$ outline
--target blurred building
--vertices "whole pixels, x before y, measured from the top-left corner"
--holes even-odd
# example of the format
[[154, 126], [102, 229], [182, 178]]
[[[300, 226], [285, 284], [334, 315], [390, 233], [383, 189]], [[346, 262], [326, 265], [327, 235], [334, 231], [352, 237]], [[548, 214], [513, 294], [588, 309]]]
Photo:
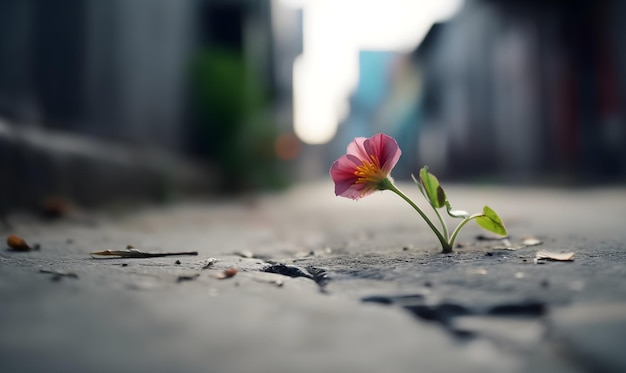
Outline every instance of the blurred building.
[[449, 22], [435, 25], [414, 53], [415, 65], [423, 79], [422, 93], [417, 103], [423, 113], [417, 141], [418, 155], [416, 163], [429, 164], [440, 174], [456, 177], [475, 175], [503, 177], [509, 180], [526, 181], [573, 181], [593, 182], [625, 179], [626, 172], [626, 46], [622, 39], [626, 32], [626, 2], [619, 0], [586, 1], [468, 0], [461, 12]]
[[[452, 19], [435, 25], [412, 53], [372, 48], [353, 54], [359, 65], [358, 83], [349, 101], [350, 111], [330, 145], [304, 145], [293, 135], [294, 60], [304, 52], [305, 16], [315, 1], [263, 0], [1, 0], [0, 5], [0, 170], [8, 181], [0, 184], [0, 208], [37, 205], [48, 196], [64, 195], [80, 201], [93, 203], [121, 196], [166, 200], [181, 184], [207, 191], [240, 191], [281, 187], [291, 178], [325, 177], [330, 163], [340, 155], [351, 138], [385, 131], [398, 139], [404, 155], [393, 176], [406, 178], [427, 163], [437, 175], [454, 178], [494, 177], [498, 180], [529, 181], [622, 181], [626, 173], [626, 48], [620, 37], [625, 34], [626, 2], [619, 0], [468, 0]], [[337, 50], [317, 58], [325, 63], [321, 72], [334, 72], [340, 62]], [[323, 9], [339, 33], [343, 25], [330, 0]], [[359, 16], [360, 2], [339, 2], [342, 11]], [[321, 89], [335, 82], [319, 78], [314, 83]], [[320, 114], [313, 112], [306, 119], [314, 126]], [[316, 31], [328, 34], [322, 21]], [[381, 17], [379, 27], [394, 19]]]
[[[225, 0], [60, 0], [2, 0], [0, 6], [0, 173], [11, 176], [0, 186], [0, 207], [33, 206], [48, 196], [67, 196], [80, 202], [95, 203], [118, 197], [164, 199], [177, 186], [199, 187], [209, 191], [224, 188], [242, 189], [272, 186], [281, 182], [273, 143], [282, 129], [273, 120], [275, 102], [288, 107], [290, 94], [286, 87], [284, 67], [277, 69], [274, 58], [290, 54], [289, 45], [297, 55], [298, 33], [292, 31], [280, 48], [274, 46], [271, 1]], [[299, 27], [298, 14], [283, 10], [280, 19], [287, 32]]]

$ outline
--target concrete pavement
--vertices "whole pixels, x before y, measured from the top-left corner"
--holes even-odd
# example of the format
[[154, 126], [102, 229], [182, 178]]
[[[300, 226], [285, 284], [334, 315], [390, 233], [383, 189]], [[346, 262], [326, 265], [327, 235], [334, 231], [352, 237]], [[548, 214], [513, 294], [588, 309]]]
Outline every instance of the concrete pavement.
[[[450, 255], [440, 254], [436, 239], [413, 210], [393, 194], [381, 192], [357, 202], [334, 197], [330, 182], [299, 186], [286, 193], [229, 201], [190, 201], [166, 207], [136, 209], [123, 213], [93, 212], [48, 223], [26, 215], [9, 216], [12, 227], [1, 232], [18, 234], [41, 250], [25, 252], [0, 251], [0, 371], [55, 371], [304, 372], [620, 372], [626, 370], [626, 360], [619, 349], [626, 341], [626, 233], [623, 222], [626, 215], [626, 188], [606, 188], [573, 190], [472, 186], [451, 186], [446, 189], [454, 207], [476, 212], [489, 203], [503, 218], [514, 246], [527, 235], [540, 238], [542, 245], [503, 251], [501, 241], [479, 241], [475, 237], [483, 231], [471, 224], [457, 240], [463, 246]], [[149, 252], [198, 251], [197, 256], [138, 259], [93, 259], [88, 253], [101, 250], [123, 250], [128, 245]], [[535, 253], [539, 250], [575, 251], [575, 261], [535, 263]], [[401, 188], [424, 207], [414, 186], [401, 183]], [[238, 268], [234, 278], [218, 279], [225, 269]], [[219, 259], [209, 269], [202, 269], [210, 258]], [[72, 278], [47, 272], [75, 274]]]

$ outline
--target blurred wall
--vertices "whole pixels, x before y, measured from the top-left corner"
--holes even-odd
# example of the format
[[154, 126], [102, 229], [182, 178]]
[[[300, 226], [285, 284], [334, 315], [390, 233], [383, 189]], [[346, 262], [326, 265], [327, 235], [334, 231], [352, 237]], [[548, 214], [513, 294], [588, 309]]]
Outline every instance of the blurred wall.
[[[2, 0], [0, 6], [0, 173], [13, 176], [0, 187], [0, 210], [14, 207], [37, 206], [48, 196], [64, 196], [89, 204], [106, 202], [119, 197], [163, 200], [178, 186], [209, 192], [220, 190], [244, 190], [281, 185], [283, 172], [274, 150], [279, 131], [274, 120], [273, 102], [280, 98], [285, 102], [284, 84], [278, 86], [276, 77], [285, 75], [284, 69], [275, 69], [271, 1], [223, 0]], [[284, 23], [294, 16], [287, 13], [280, 17]]]
[[626, 175], [626, 58], [626, 45], [623, 41], [626, 21], [626, 2], [619, 0], [523, 1], [468, 0], [461, 12], [449, 22], [435, 25], [414, 54], [415, 66], [423, 77], [422, 93], [416, 103], [424, 112], [416, 145], [418, 154], [414, 164], [431, 164], [437, 172], [451, 177], [492, 176], [517, 181], [590, 182], [624, 180]]
[[54, 1], [32, 0], [3, 0], [0, 4], [0, 171], [8, 176], [0, 187], [0, 211], [18, 207], [42, 207], [46, 200], [63, 198], [85, 204], [100, 204], [117, 199], [163, 200], [171, 192], [172, 185], [200, 181], [194, 166], [180, 158], [183, 142], [182, 127], [186, 70], [192, 47], [192, 12], [195, 1], [143, 0], [66, 0]]
[[192, 1], [148, 0], [73, 0], [51, 1], [29, 0], [6, 0], [0, 3], [0, 13], [2, 29], [0, 40], [0, 112], [5, 118], [53, 129], [73, 131], [140, 144], [160, 145], [171, 148], [179, 148], [181, 140], [180, 131], [175, 124], [180, 123], [185, 69], [192, 45], [191, 32]]

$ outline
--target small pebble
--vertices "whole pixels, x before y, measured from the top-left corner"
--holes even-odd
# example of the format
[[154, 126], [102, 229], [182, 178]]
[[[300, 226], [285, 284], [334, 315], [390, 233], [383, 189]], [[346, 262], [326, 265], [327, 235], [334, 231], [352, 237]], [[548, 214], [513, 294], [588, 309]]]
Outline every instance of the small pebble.
[[213, 266], [213, 265], [219, 261], [218, 259], [214, 258], [209, 258], [208, 260], [207, 258], [206, 264], [201, 268], [203, 269], [207, 269]]
[[175, 263], [176, 265], [180, 265], [181, 263], [181, 261], [180, 260], [176, 260]]
[[20, 251], [22, 252], [31, 250], [31, 247], [25, 242], [23, 238], [20, 237], [15, 235], [9, 235], [7, 238], [7, 245], [14, 251]]
[[128, 263], [122, 263], [121, 266], [123, 267], [127, 267], [128, 265]]
[[221, 273], [216, 276], [216, 278], [221, 279], [225, 279], [233, 277], [237, 274], [238, 270], [236, 268], [232, 267], [225, 270]]
[[534, 246], [541, 245], [542, 243], [542, 241], [535, 237], [526, 237], [528, 238], [524, 238], [522, 242], [525, 246]]

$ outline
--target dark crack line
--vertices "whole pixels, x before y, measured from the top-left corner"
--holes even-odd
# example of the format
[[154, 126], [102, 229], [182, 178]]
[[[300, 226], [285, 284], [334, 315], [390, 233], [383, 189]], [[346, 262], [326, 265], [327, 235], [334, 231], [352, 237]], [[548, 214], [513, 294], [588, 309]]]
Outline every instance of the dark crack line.
[[308, 267], [304, 270], [295, 266], [291, 266], [280, 263], [272, 263], [261, 269], [264, 272], [277, 274], [293, 278], [297, 278], [302, 277], [314, 281], [322, 292], [326, 293], [325, 287], [330, 282], [330, 278], [326, 270], [311, 266]]

